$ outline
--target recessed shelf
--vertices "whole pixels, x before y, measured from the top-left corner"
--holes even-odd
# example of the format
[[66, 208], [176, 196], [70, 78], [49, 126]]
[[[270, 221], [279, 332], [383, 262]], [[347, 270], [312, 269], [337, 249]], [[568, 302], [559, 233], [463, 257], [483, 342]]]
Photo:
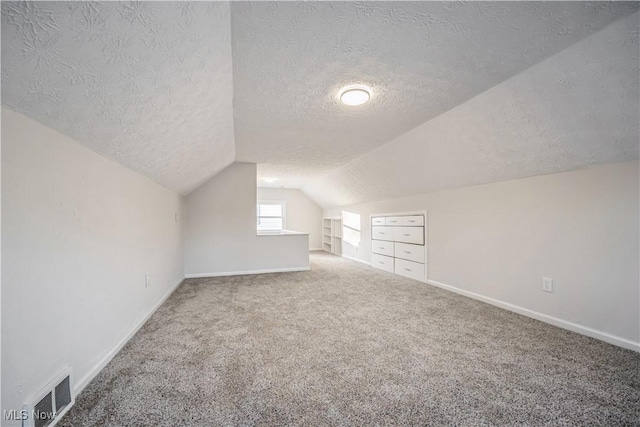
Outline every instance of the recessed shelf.
[[323, 250], [330, 253], [341, 255], [342, 249], [342, 218], [323, 218]]

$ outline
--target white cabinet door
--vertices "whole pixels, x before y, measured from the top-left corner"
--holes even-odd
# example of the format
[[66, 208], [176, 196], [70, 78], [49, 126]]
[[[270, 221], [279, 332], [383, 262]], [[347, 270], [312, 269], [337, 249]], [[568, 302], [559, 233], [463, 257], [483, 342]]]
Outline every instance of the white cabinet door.
[[424, 282], [425, 280], [425, 268], [424, 264], [414, 262], [396, 258], [394, 272], [397, 274], [410, 278]]
[[372, 226], [372, 239], [378, 240], [382, 240], [393, 241], [394, 239], [394, 227], [378, 226]]
[[387, 256], [376, 254], [372, 254], [371, 259], [371, 266], [393, 273], [394, 271], [394, 258]]
[[418, 244], [420, 245], [424, 244], [424, 227], [393, 227], [394, 235], [394, 240], [398, 242]]
[[372, 253], [380, 254], [388, 256], [394, 256], [394, 243], [390, 241], [372, 240], [372, 245], [371, 249]]
[[396, 258], [400, 258], [420, 263], [425, 263], [425, 250], [424, 246], [420, 245], [401, 243], [396, 242], [395, 245], [394, 255]]

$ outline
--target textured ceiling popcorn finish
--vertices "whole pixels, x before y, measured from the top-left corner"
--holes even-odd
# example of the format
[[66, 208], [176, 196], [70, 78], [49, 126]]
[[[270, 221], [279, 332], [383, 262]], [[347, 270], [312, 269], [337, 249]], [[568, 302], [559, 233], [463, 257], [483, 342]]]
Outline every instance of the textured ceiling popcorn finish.
[[[563, 2], [235, 2], [231, 5], [234, 58], [235, 130], [237, 159], [243, 161], [259, 163], [258, 176], [278, 176], [282, 185], [303, 185], [466, 101], [633, 11], [632, 4]], [[343, 106], [336, 96], [341, 87], [349, 83], [364, 84], [373, 88], [374, 96], [369, 103], [359, 107]]]
[[322, 207], [349, 205], [367, 201], [393, 198], [434, 191], [578, 169], [601, 164], [637, 160], [639, 155], [640, 102], [638, 74], [639, 53], [638, 26], [639, 15], [637, 13], [615, 23], [474, 98], [339, 168], [302, 189]]
[[222, 2], [6, 2], [2, 1], [2, 102], [13, 109], [76, 139], [90, 148], [179, 192], [186, 193], [234, 161], [233, 116], [232, 105], [233, 95], [229, 5]]
[[[73, 138], [92, 149], [179, 192], [187, 193], [234, 161], [258, 162], [259, 177], [278, 177], [270, 186], [300, 188], [325, 207], [578, 168], [598, 163], [638, 159], [638, 152], [629, 141], [638, 135], [638, 50], [636, 2], [231, 2], [2, 2], [2, 103]], [[366, 105], [351, 108], [338, 102], [338, 89], [351, 82], [372, 87], [373, 97]]]

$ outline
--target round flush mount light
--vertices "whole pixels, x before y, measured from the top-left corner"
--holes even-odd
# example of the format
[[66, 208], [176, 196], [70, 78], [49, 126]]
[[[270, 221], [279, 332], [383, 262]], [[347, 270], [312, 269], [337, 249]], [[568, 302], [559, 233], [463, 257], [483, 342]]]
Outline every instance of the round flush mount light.
[[365, 86], [361, 85], [350, 85], [342, 88], [339, 94], [339, 98], [342, 103], [348, 106], [356, 106], [361, 105], [369, 101], [371, 94], [371, 89]]
[[274, 178], [263, 178], [263, 181], [266, 183], [273, 183], [278, 179]]

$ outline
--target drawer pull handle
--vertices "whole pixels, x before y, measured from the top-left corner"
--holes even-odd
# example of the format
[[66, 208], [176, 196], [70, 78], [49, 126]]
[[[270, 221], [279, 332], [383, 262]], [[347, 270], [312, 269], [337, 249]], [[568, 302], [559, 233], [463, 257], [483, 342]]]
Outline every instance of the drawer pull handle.
[[405, 254], [411, 254], [411, 252], [409, 251], [404, 251]]
[[403, 269], [406, 271], [412, 272], [411, 271], [413, 270], [406, 268]]
[[398, 222], [396, 221], [389, 221], [392, 223]]
[[379, 264], [384, 264], [384, 262], [383, 261], [379, 261]]
[[386, 233], [382, 232], [379, 232], [379, 234], [383, 235]]
[[408, 222], [412, 223], [416, 221], [414, 220], [409, 220]]
[[403, 233], [403, 236], [409, 237], [410, 235], [411, 234]]

